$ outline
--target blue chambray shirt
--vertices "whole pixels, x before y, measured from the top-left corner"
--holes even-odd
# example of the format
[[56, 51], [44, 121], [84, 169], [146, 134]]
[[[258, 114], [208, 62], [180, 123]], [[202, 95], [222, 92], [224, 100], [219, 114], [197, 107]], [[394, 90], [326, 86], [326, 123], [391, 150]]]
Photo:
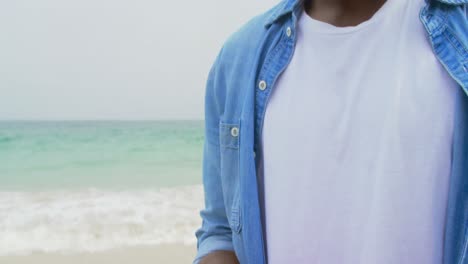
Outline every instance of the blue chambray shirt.
[[[229, 250], [234, 251], [241, 264], [266, 264], [265, 249], [263, 238], [255, 155], [261, 135], [266, 104], [277, 79], [290, 61], [294, 50], [296, 38], [295, 33], [297, 18], [302, 11], [302, 0], [284, 0], [266, 12], [255, 17], [228, 38], [219, 53], [209, 73], [206, 87], [205, 104], [205, 136], [203, 164], [203, 181], [205, 193], [205, 208], [201, 211], [202, 225], [196, 232], [198, 253], [193, 263], [197, 263], [207, 254], [217, 250]], [[427, 0], [420, 13], [420, 20], [427, 32], [428, 39], [432, 45], [434, 54], [452, 77], [460, 86], [455, 107], [453, 158], [444, 241], [444, 264], [468, 264], [468, 17], [468, 0]]]

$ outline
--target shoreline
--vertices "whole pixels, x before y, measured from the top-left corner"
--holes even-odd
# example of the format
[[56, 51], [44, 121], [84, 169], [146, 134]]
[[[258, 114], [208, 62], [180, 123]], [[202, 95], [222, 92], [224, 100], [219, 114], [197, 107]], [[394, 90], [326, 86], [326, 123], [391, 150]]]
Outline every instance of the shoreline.
[[160, 263], [183, 264], [192, 263], [196, 253], [196, 245], [172, 244], [162, 244], [164, 245], [147, 246], [129, 247], [119, 248], [96, 252], [68, 253], [55, 252], [47, 253], [41, 253], [35, 252], [28, 255], [0, 256], [0, 263], [19, 264], [103, 264], [107, 263], [118, 264], [131, 264], [135, 263], [142, 264], [155, 264]]

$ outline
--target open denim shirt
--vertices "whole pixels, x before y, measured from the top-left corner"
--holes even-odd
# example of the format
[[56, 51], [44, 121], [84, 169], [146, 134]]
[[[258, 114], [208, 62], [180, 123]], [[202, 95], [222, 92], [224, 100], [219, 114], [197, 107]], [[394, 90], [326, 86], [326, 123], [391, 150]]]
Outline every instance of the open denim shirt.
[[[263, 120], [267, 101], [278, 77], [290, 62], [296, 42], [296, 22], [302, 11], [302, 0], [285, 0], [268, 11], [253, 18], [237, 31], [225, 42], [208, 75], [205, 99], [205, 136], [203, 166], [203, 179], [205, 194], [205, 207], [200, 214], [203, 221], [202, 226], [196, 231], [198, 254], [193, 262], [197, 263], [207, 254], [217, 250], [233, 250], [242, 264], [266, 264], [259, 199], [255, 154], [262, 131]], [[432, 44], [434, 54], [450, 75], [459, 85], [455, 114], [452, 172], [450, 178], [450, 187], [446, 219], [443, 264], [468, 264], [468, 24], [467, 20], [468, 0], [427, 0], [420, 13], [420, 20], [427, 32], [428, 41]]]

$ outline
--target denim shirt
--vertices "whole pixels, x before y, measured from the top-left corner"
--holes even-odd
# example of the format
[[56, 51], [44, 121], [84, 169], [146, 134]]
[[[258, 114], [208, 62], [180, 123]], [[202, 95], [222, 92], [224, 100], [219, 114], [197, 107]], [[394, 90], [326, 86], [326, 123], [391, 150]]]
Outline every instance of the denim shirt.
[[[260, 152], [258, 143], [261, 136], [266, 104], [277, 79], [291, 60], [296, 40], [296, 25], [303, 8], [302, 0], [284, 0], [270, 10], [253, 18], [228, 38], [221, 49], [208, 75], [205, 98], [205, 140], [203, 154], [203, 181], [205, 193], [205, 208], [201, 211], [202, 225], [196, 232], [198, 253], [193, 263], [197, 263], [207, 254], [217, 250], [227, 250], [234, 251], [241, 264], [265, 264], [266, 260], [256, 168], [256, 152]], [[456, 102], [452, 162], [444, 242], [444, 257], [443, 264], [468, 264], [468, 24], [467, 20], [468, 0], [427, 0], [420, 13], [420, 20], [427, 32], [428, 41], [432, 44], [434, 54], [450, 75], [460, 86]]]

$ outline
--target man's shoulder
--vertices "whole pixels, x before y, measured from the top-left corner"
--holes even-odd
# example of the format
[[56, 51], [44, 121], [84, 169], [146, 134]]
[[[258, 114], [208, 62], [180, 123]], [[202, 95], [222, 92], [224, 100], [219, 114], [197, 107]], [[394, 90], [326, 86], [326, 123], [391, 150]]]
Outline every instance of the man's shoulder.
[[268, 28], [266, 25], [271, 17], [281, 9], [288, 0], [282, 0], [274, 6], [263, 12], [254, 16], [236, 30], [225, 40], [220, 53], [220, 60], [231, 60], [236, 57], [241, 57], [248, 56], [255, 52], [267, 32]]

